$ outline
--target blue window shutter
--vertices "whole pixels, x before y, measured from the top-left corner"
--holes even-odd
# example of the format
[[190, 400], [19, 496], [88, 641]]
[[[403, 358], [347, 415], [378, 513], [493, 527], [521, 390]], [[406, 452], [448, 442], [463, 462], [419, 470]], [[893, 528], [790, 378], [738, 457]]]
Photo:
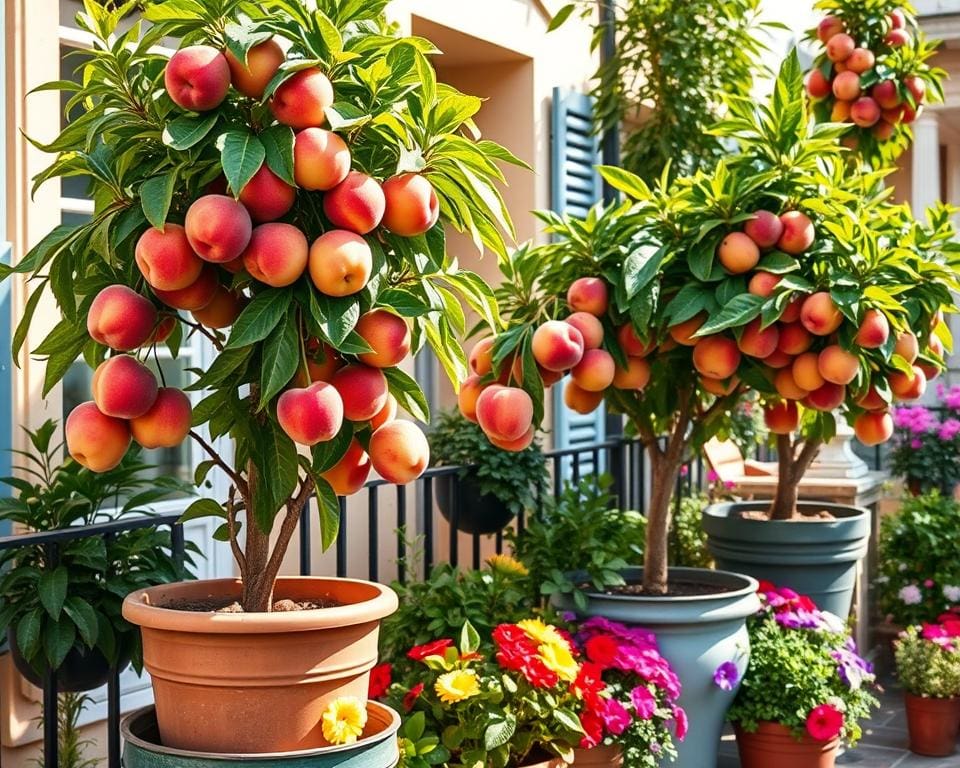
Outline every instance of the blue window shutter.
[[[551, 167], [551, 207], [555, 212], [582, 218], [586, 216], [590, 208], [602, 198], [602, 183], [596, 168], [599, 161], [599, 140], [593, 129], [593, 100], [586, 94], [574, 92], [565, 93], [556, 87], [553, 93]], [[605, 439], [605, 410], [603, 406], [587, 416], [569, 410], [563, 403], [563, 386], [559, 384], [553, 387], [554, 432], [556, 449], [565, 449], [601, 442]], [[603, 467], [594, 467], [590, 453], [581, 457], [579, 469], [582, 476]], [[563, 461], [563, 472], [565, 479], [571, 477], [573, 461]]]
[[[9, 449], [13, 447], [13, 429], [12, 418], [13, 396], [13, 364], [11, 350], [11, 326], [12, 322], [10, 298], [11, 278], [0, 282], [0, 476], [8, 476], [12, 473], [11, 466], [11, 454]], [[11, 258], [10, 243], [0, 243], [0, 264], [10, 264]], [[0, 522], [0, 536], [8, 535], [10, 531], [8, 522]], [[8, 494], [9, 488], [0, 489], [0, 494]]]

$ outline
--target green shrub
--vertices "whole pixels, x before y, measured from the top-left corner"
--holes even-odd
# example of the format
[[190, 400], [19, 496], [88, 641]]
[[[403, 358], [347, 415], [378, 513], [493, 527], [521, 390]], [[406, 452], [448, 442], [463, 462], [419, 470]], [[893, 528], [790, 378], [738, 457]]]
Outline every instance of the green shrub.
[[895, 658], [898, 678], [906, 691], [916, 696], [939, 698], [949, 698], [960, 696], [960, 638], [943, 636], [936, 639], [925, 637], [926, 632], [917, 626], [910, 626], [895, 643]]
[[671, 565], [679, 567], [712, 568], [714, 564], [712, 556], [707, 548], [707, 536], [702, 527], [701, 520], [702, 511], [710, 502], [705, 494], [682, 497], [679, 503], [674, 509], [669, 541]]

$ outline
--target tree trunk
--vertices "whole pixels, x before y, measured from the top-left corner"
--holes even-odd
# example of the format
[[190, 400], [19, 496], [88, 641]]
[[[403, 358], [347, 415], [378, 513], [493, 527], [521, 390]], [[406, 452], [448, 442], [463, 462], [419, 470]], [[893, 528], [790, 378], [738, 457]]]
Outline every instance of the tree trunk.
[[252, 500], [258, 492], [259, 472], [252, 462], [248, 462], [247, 469], [249, 496], [246, 500], [245, 551], [245, 567], [241, 570], [242, 590], [241, 604], [245, 612], [267, 612], [271, 610], [273, 590], [273, 579], [266, 578], [270, 551], [270, 532], [262, 532], [253, 517], [253, 509]]
[[775, 496], [769, 511], [770, 520], [789, 520], [797, 513], [798, 489], [799, 483], [815, 458], [822, 444], [820, 440], [808, 440], [803, 442], [799, 452], [790, 435], [777, 435], [778, 463], [778, 480]]
[[651, 459], [651, 494], [647, 512], [647, 520], [643, 587], [646, 594], [663, 595], [667, 593], [668, 585], [668, 538], [672, 513], [671, 504], [682, 464], [682, 454], [678, 457], [671, 457], [669, 452], [661, 453], [658, 447], [648, 448], [648, 454]]

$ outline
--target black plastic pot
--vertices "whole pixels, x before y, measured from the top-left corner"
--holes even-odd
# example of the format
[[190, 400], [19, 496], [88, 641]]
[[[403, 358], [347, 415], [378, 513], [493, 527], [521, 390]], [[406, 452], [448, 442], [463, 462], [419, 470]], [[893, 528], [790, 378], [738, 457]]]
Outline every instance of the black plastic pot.
[[[58, 692], [81, 692], [95, 689], [107, 683], [110, 673], [110, 664], [98, 648], [89, 649], [74, 645], [67, 654], [56, 675]], [[22, 655], [17, 643], [15, 631], [13, 627], [8, 631], [7, 638], [12, 659], [17, 670], [27, 681], [39, 687], [43, 684], [42, 676], [29, 663]], [[121, 660], [120, 669], [124, 669], [130, 660]]]
[[435, 482], [437, 504], [443, 517], [449, 522], [453, 521], [454, 503], [457, 504], [455, 525], [459, 531], [469, 534], [494, 534], [504, 529], [515, 516], [506, 504], [492, 494], [481, 493], [476, 478], [469, 474], [462, 479], [449, 475], [438, 477]]

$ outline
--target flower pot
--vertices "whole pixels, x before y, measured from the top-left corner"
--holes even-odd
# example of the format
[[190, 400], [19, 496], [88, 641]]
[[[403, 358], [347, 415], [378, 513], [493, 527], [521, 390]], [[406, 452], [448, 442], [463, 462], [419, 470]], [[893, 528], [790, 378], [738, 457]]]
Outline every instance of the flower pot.
[[840, 740], [836, 738], [828, 742], [818, 741], [805, 733], [800, 740], [795, 739], [789, 728], [778, 723], [768, 722], [759, 722], [757, 732], [749, 733], [737, 726], [735, 728], [741, 768], [823, 768], [834, 768]]
[[824, 520], [812, 519], [800, 522], [753, 520], [740, 517], [739, 512], [765, 510], [770, 505], [768, 501], [713, 504], [707, 507], [702, 516], [703, 527], [708, 536], [708, 547], [716, 561], [717, 567], [749, 575], [757, 579], [769, 581], [780, 587], [788, 587], [811, 598], [819, 608], [845, 619], [850, 613], [857, 572], [857, 563], [867, 554], [871, 524], [869, 512], [862, 508], [819, 502], [800, 502], [798, 506], [811, 512], [829, 511], [836, 519]]
[[436, 479], [435, 484], [437, 504], [442, 515], [449, 523], [453, 519], [454, 503], [458, 504], [456, 512], [456, 527], [459, 531], [469, 534], [494, 534], [502, 530], [516, 517], [506, 504], [493, 494], [480, 492], [478, 482], [472, 474], [459, 480], [451, 475], [442, 476]]
[[905, 692], [906, 711], [910, 751], [920, 755], [938, 757], [952, 755], [955, 750], [957, 736], [960, 731], [960, 697], [941, 699], [915, 696]]
[[155, 709], [151, 706], [127, 715], [121, 723], [121, 733], [124, 741], [123, 768], [394, 768], [400, 760], [396, 735], [401, 722], [398, 713], [384, 705], [372, 701], [368, 703], [368, 721], [362, 737], [353, 745], [323, 747], [318, 749], [264, 754], [217, 754], [171, 748], [162, 744], [158, 730]]
[[[106, 684], [110, 675], [110, 664], [98, 648], [89, 649], [75, 645], [68, 652], [56, 675], [58, 692], [80, 692], [92, 690]], [[35, 670], [21, 654], [16, 637], [15, 628], [9, 628], [7, 635], [7, 639], [12, 659], [17, 670], [28, 682], [39, 687], [43, 685], [42, 675]], [[121, 670], [127, 666], [129, 659], [122, 659], [119, 666]]]
[[622, 768], [624, 760], [621, 748], [616, 745], [602, 745], [589, 749], [574, 749], [574, 765], [578, 768]]
[[184, 582], [132, 592], [123, 603], [123, 616], [142, 629], [144, 665], [152, 679], [160, 738], [166, 747], [212, 753], [278, 753], [327, 747], [320, 728], [321, 714], [333, 699], [349, 695], [366, 702], [370, 669], [376, 664], [380, 620], [396, 610], [398, 597], [388, 587], [364, 581], [303, 577], [278, 578], [275, 596], [297, 600], [334, 600], [338, 606], [324, 609], [268, 613], [226, 613], [177, 610], [161, 607], [179, 601], [215, 599], [227, 602], [240, 596], [241, 584], [236, 579]]
[[566, 768], [571, 764], [561, 758], [554, 756], [550, 756], [543, 752], [535, 749], [517, 768]]
[[[715, 585], [717, 590], [714, 594], [667, 597], [653, 597], [641, 595], [588, 594], [586, 610], [578, 611], [571, 597], [564, 595], [553, 598], [557, 607], [587, 616], [601, 616], [623, 623], [642, 627], [655, 633], [662, 655], [669, 661], [684, 687], [678, 704], [687, 712], [689, 728], [684, 741], [677, 741], [678, 756], [672, 768], [716, 768], [719, 748], [726, 712], [735, 697], [738, 686], [729, 691], [722, 690], [713, 681], [714, 672], [723, 662], [735, 661], [740, 677], [744, 674], [749, 658], [749, 639], [745, 621], [760, 608], [755, 579], [737, 574], [703, 569], [671, 568], [669, 577], [672, 584], [683, 581]], [[642, 582], [642, 569], [634, 567], [624, 570], [623, 575], [628, 584]]]

